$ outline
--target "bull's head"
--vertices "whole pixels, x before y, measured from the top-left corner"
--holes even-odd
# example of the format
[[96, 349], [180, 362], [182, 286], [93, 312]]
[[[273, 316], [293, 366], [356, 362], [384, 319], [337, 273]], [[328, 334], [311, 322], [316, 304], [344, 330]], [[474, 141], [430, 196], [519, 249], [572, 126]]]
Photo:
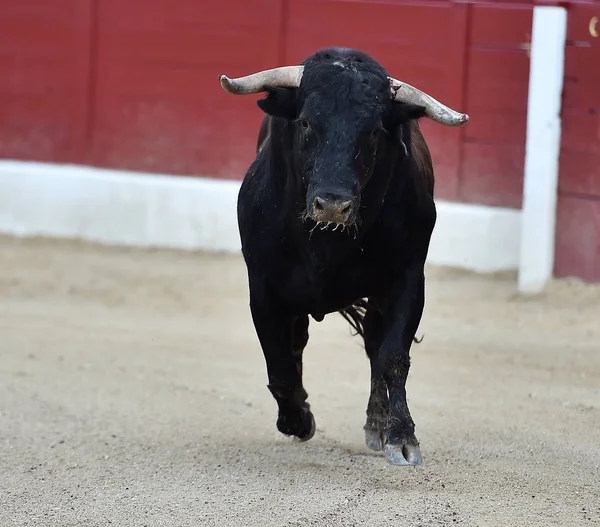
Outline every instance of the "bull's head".
[[345, 226], [356, 222], [362, 190], [370, 178], [377, 163], [391, 148], [398, 152], [406, 148], [402, 131], [409, 120], [425, 116], [445, 126], [460, 126], [467, 123], [468, 116], [453, 110], [413, 86], [388, 76], [379, 64], [362, 52], [335, 48], [321, 51], [299, 66], [286, 66], [258, 72], [244, 77], [232, 79], [224, 75], [220, 77], [221, 86], [230, 93], [240, 95], [267, 92], [268, 96], [257, 103], [265, 113], [284, 120], [284, 135], [288, 136], [293, 153], [290, 158], [306, 192], [306, 215], [318, 223], [322, 222]]

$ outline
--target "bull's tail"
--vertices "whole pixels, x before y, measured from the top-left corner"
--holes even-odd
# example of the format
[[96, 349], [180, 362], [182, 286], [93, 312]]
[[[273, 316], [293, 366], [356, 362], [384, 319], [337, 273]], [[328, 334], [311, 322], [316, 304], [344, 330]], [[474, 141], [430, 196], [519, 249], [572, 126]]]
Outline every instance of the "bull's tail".
[[355, 335], [360, 335], [364, 340], [364, 327], [363, 322], [367, 309], [368, 303], [366, 299], [360, 299], [360, 300], [340, 311], [340, 313], [353, 329], [355, 331]]
[[[368, 299], [361, 299], [340, 311], [339, 312], [350, 325], [353, 330], [355, 335], [360, 335], [364, 339], [364, 320], [368, 306]], [[422, 343], [423, 337], [419, 339], [415, 336], [413, 338], [413, 342], [418, 343]]]

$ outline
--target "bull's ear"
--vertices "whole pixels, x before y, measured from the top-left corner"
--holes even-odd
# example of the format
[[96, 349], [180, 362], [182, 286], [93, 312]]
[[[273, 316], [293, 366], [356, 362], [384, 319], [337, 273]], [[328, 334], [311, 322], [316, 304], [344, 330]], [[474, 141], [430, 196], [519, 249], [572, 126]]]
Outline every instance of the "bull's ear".
[[425, 116], [426, 107], [409, 103], [395, 102], [393, 105], [393, 118], [397, 126], [408, 121], [418, 119]]
[[394, 102], [393, 105], [392, 117], [393, 125], [392, 127], [395, 131], [395, 137], [399, 144], [402, 148], [402, 152], [405, 158], [409, 156], [407, 145], [408, 137], [404, 137], [407, 132], [405, 125], [412, 120], [416, 120], [424, 116], [426, 110], [423, 106], [400, 102]]
[[264, 98], [257, 101], [257, 105], [267, 114], [276, 117], [280, 117], [291, 120], [296, 118], [296, 88], [287, 88], [266, 86], [267, 97]]

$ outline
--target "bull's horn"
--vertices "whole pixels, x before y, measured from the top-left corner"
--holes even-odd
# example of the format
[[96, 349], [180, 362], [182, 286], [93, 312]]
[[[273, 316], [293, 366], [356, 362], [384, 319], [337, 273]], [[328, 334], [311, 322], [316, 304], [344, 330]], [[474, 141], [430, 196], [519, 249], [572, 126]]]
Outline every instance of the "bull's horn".
[[435, 121], [443, 125], [450, 126], [464, 126], [468, 121], [470, 117], [466, 114], [457, 112], [449, 108], [429, 95], [414, 87], [408, 84], [393, 78], [389, 76], [391, 94], [392, 98], [397, 101], [406, 102], [426, 107], [426, 116]]
[[231, 79], [225, 75], [220, 75], [220, 82], [223, 89], [230, 93], [238, 95], [244, 95], [258, 93], [264, 91], [263, 86], [272, 86], [296, 88], [300, 86], [304, 66], [284, 66], [257, 72], [248, 76]]

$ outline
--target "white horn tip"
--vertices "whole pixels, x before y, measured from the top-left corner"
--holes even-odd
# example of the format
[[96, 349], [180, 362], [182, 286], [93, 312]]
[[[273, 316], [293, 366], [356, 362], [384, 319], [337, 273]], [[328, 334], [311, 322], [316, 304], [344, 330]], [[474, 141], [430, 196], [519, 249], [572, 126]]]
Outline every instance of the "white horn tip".
[[459, 118], [459, 126], [464, 126], [469, 120], [469, 115], [467, 114], [462, 114]]
[[222, 88], [226, 91], [231, 94], [238, 95], [248, 93], [243, 86], [240, 86], [238, 82], [234, 79], [232, 79], [225, 75], [221, 75], [219, 78]]
[[221, 85], [223, 89], [231, 93], [232, 93], [232, 83], [230, 78], [225, 75], [220, 75], [219, 80]]
[[461, 127], [467, 124], [469, 120], [469, 115], [465, 113], [464, 114], [456, 113], [447, 119], [445, 118], [437, 122], [439, 122], [447, 126], [456, 127]]

